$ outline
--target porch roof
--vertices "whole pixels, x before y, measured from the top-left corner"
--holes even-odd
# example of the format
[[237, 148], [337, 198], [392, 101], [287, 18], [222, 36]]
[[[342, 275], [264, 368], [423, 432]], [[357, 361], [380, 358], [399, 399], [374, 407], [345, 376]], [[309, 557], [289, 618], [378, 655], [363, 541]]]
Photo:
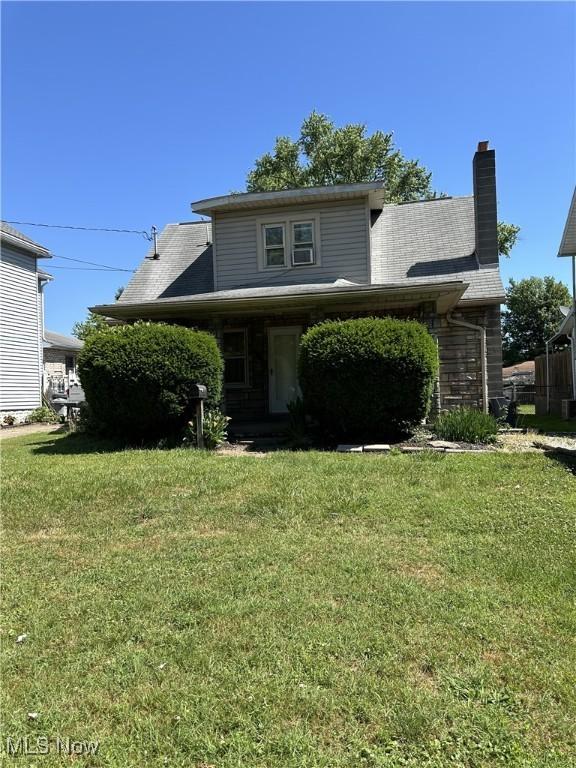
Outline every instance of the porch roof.
[[165, 319], [177, 317], [198, 317], [224, 314], [228, 315], [261, 314], [323, 308], [333, 311], [340, 308], [372, 310], [415, 306], [427, 302], [434, 302], [438, 313], [445, 313], [459, 301], [468, 286], [466, 282], [459, 280], [412, 284], [396, 283], [373, 285], [361, 285], [342, 280], [331, 283], [295, 285], [272, 287], [261, 287], [221, 291], [140, 302], [122, 302], [91, 307], [91, 311], [119, 320], [149, 319]]

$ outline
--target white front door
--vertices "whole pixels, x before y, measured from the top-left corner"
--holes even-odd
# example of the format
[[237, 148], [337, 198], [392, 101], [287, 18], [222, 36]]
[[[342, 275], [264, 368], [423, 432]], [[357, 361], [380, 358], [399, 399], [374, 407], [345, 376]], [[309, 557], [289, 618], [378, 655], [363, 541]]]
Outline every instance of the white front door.
[[268, 331], [269, 394], [269, 407], [271, 413], [280, 413], [287, 412], [287, 404], [300, 395], [297, 373], [297, 357], [301, 330], [300, 326], [283, 327], [271, 328]]

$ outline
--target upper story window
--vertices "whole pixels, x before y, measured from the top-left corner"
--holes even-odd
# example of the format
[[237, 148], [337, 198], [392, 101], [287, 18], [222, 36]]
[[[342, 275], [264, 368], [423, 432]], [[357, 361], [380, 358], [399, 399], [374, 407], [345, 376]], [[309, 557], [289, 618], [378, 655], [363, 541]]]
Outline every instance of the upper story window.
[[314, 222], [292, 222], [292, 263], [294, 266], [305, 265], [314, 263]]
[[320, 264], [319, 231], [319, 214], [309, 214], [307, 218], [293, 217], [287, 217], [283, 220], [262, 219], [258, 220], [259, 232], [258, 246], [259, 254], [259, 268], [264, 270], [271, 269], [283, 270]]
[[284, 224], [272, 224], [264, 226], [264, 240], [265, 262], [265, 267], [280, 267], [285, 266], [286, 261], [285, 256], [285, 229]]

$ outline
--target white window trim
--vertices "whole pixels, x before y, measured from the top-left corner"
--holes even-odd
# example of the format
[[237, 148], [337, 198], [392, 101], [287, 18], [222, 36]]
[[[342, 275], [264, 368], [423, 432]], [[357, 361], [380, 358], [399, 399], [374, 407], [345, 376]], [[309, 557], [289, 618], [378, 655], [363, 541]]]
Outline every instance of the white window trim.
[[[271, 217], [264, 217], [256, 219], [257, 236], [258, 271], [270, 271], [283, 272], [290, 270], [304, 270], [321, 266], [320, 229], [320, 214], [316, 212], [303, 214], [293, 214], [282, 217], [277, 216]], [[313, 240], [314, 260], [311, 264], [293, 265], [293, 225], [300, 223], [313, 223]], [[265, 226], [274, 226], [284, 226], [284, 238], [285, 264], [281, 266], [266, 266], [265, 236], [264, 231]]]
[[[283, 221], [271, 221], [267, 222], [263, 222], [260, 227], [260, 238], [263, 258], [262, 259], [262, 267], [267, 270], [284, 270], [287, 265], [288, 243], [288, 237], [286, 223]], [[280, 265], [268, 265], [266, 258], [268, 250], [280, 246], [266, 246], [266, 228], [282, 227], [283, 233], [284, 264]]]
[[[222, 356], [224, 360], [229, 359], [236, 359], [243, 357], [244, 361], [245, 381], [241, 382], [228, 383], [224, 381], [224, 387], [227, 389], [241, 389], [248, 388], [250, 384], [248, 346], [248, 339], [247, 328], [222, 328]], [[243, 333], [244, 337], [244, 355], [224, 355], [224, 335], [227, 333]]]

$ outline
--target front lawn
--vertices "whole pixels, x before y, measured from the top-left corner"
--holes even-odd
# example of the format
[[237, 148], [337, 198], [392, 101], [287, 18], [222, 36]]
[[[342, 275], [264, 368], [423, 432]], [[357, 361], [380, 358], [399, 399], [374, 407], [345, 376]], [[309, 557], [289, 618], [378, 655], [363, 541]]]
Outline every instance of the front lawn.
[[[568, 466], [539, 454], [423, 455], [347, 455], [312, 453], [226, 457], [187, 451], [117, 451], [81, 436], [33, 435], [3, 443], [3, 520], [2, 743], [26, 735], [100, 741], [98, 754], [73, 764], [122, 768], [157, 766], [236, 768], [341, 768], [383, 766], [523, 766], [572, 766], [576, 760], [575, 541], [576, 481]], [[29, 763], [42, 767], [68, 764], [68, 759], [53, 753]]]

